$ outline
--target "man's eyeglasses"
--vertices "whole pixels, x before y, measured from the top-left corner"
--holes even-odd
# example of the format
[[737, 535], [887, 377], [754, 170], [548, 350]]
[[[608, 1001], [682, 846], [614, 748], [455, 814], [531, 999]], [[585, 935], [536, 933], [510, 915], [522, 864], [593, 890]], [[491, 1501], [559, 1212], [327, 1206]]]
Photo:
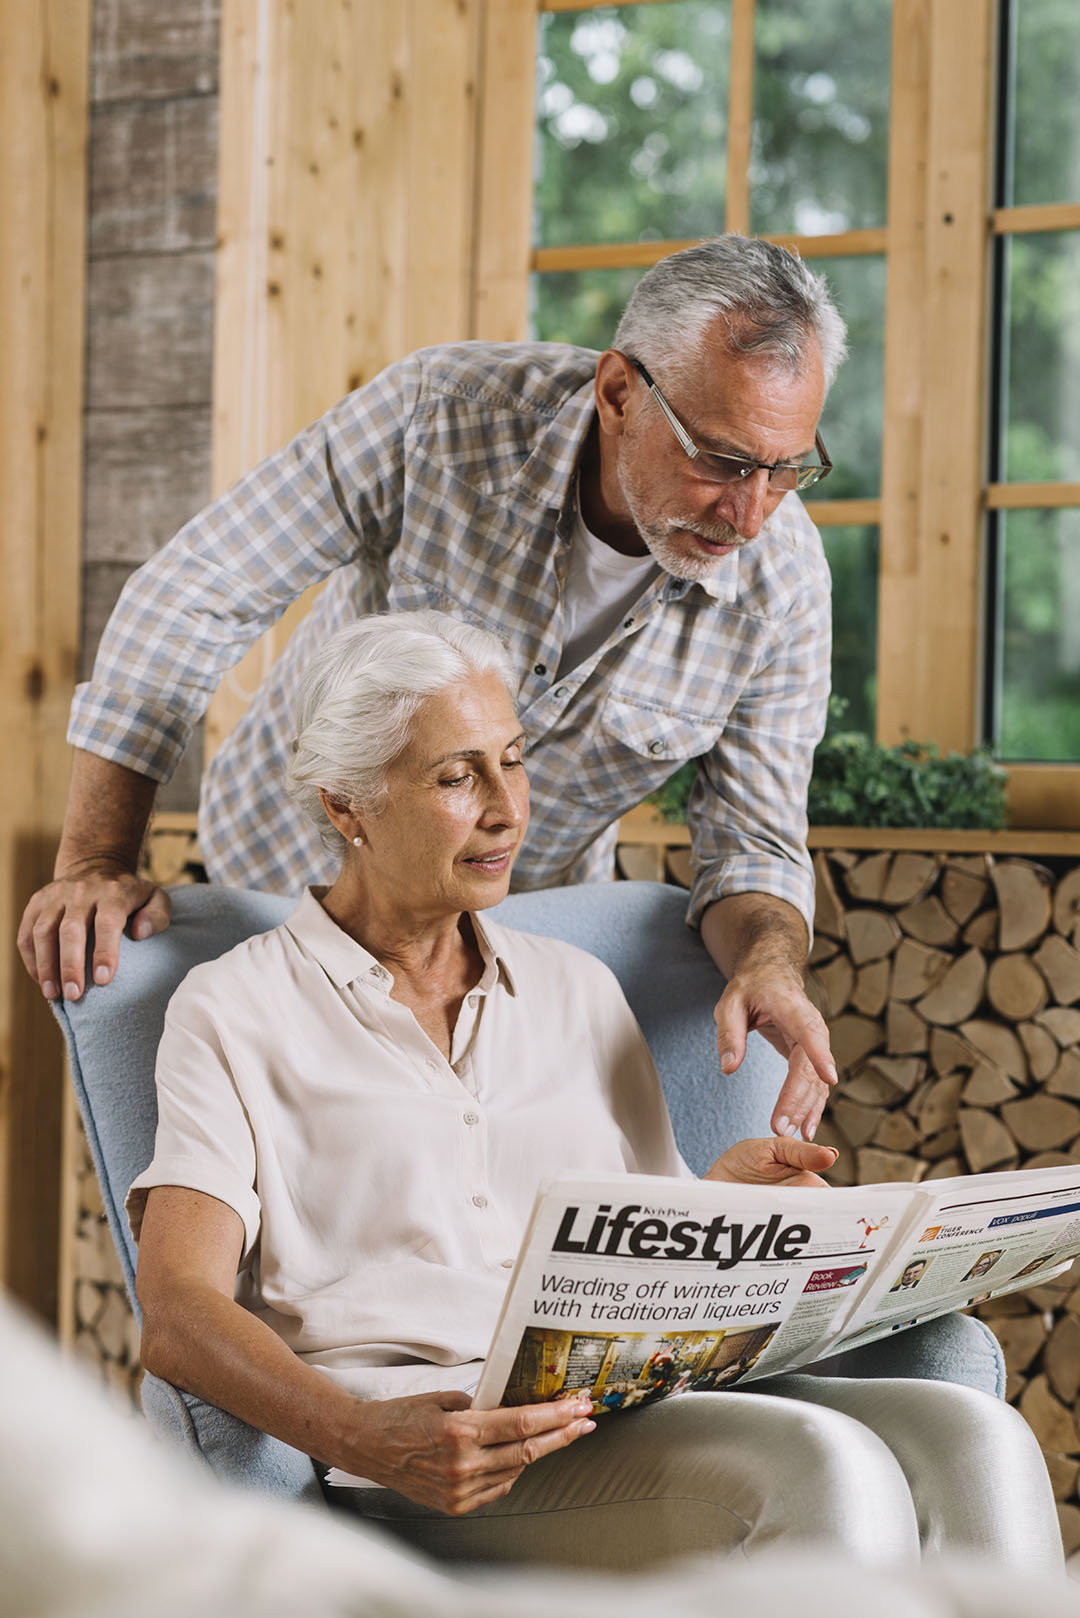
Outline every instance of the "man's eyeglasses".
[[821, 463], [808, 465], [791, 462], [764, 463], [750, 458], [706, 451], [696, 443], [678, 419], [645, 366], [631, 356], [626, 356], [640, 374], [659, 405], [687, 457], [695, 463], [698, 475], [718, 484], [739, 482], [762, 470], [767, 471], [769, 488], [779, 491], [805, 491], [827, 476], [832, 466], [820, 433], [815, 434], [815, 448]]

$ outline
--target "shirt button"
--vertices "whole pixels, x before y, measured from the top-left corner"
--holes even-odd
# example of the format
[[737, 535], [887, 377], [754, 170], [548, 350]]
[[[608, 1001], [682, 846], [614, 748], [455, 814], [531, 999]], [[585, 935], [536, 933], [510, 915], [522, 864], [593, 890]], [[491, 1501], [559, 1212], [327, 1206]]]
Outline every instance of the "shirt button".
[[655, 740], [649, 743], [648, 752], [654, 756], [662, 754], [664, 747], [663, 741]]
[[426, 1067], [429, 1071], [434, 1072], [438, 1071], [437, 1063], [431, 1059], [426, 1059], [425, 1064]]
[[479, 1002], [479, 997], [474, 994], [468, 997], [468, 1003], [471, 1009], [475, 1009]]
[[508, 1258], [501, 1261], [501, 1267], [509, 1269], [512, 1269], [515, 1261], [511, 1258]]
[[545, 664], [541, 663], [537, 663], [534, 667], [534, 674], [541, 677], [547, 674], [547, 668]]
[[632, 628], [635, 621], [632, 616], [623, 622], [623, 628], [628, 630]]
[[473, 1126], [479, 1122], [479, 1115], [474, 1112], [468, 1112], [463, 1115], [463, 1122], [468, 1126]]
[[554, 696], [558, 699], [564, 699], [568, 694], [566, 686], [560, 686], [554, 689]]
[[479, 1209], [487, 1208], [487, 1197], [478, 1194], [473, 1196], [471, 1200], [474, 1206]]

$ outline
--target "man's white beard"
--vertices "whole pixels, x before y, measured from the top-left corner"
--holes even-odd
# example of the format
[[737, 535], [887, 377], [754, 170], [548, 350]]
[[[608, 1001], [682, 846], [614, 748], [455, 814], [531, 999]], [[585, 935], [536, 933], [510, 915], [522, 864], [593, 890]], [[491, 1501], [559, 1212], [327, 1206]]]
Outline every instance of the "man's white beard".
[[688, 553], [675, 537], [680, 530], [695, 533], [717, 544], [739, 546], [742, 542], [736, 530], [727, 522], [706, 523], [696, 519], [656, 518], [647, 519], [644, 515], [645, 501], [634, 476], [620, 469], [620, 482], [622, 493], [639, 534], [657, 563], [671, 576], [693, 582], [707, 579], [726, 559], [701, 553]]

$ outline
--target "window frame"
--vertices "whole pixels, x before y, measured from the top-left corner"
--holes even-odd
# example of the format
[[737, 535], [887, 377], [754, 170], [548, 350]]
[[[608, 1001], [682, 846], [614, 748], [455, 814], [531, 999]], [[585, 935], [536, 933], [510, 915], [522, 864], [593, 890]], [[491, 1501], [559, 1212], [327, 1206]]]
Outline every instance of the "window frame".
[[[1025, 232], [1080, 228], [1080, 204], [993, 207], [1000, 8], [997, 0], [893, 0], [886, 225], [822, 236], [768, 236], [812, 259], [881, 253], [887, 273], [881, 498], [805, 501], [818, 526], [877, 525], [879, 533], [877, 737], [888, 744], [910, 736], [966, 752], [985, 736], [987, 513], [1026, 507], [1080, 506], [1080, 484], [988, 483], [992, 258], [996, 238]], [[749, 231], [755, 0], [733, 0], [725, 230]], [[1023, 827], [1080, 828], [1080, 764], [1008, 764], [1011, 824]], [[528, 269], [535, 272], [647, 266], [689, 244], [688, 240], [529, 248]], [[527, 0], [535, 25], [541, 13], [600, 10], [603, 4], [675, 3], [658, 0]]]

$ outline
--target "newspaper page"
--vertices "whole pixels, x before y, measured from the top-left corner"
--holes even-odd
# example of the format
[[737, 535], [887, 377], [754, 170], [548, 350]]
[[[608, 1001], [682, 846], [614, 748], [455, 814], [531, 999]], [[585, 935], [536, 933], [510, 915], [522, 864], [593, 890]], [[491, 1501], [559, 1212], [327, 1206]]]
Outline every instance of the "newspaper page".
[[1038, 1284], [1063, 1270], [1080, 1254], [1080, 1165], [943, 1179], [922, 1188], [924, 1200], [918, 1209], [918, 1225], [903, 1248], [890, 1258], [891, 1267], [867, 1288], [837, 1348], [857, 1346], [952, 1310], [966, 1308], [1007, 1291]]
[[615, 1175], [586, 1181], [564, 1177], [547, 1182], [541, 1191], [473, 1404], [479, 1409], [589, 1394], [597, 1414], [629, 1407], [686, 1389], [719, 1390], [820, 1358], [840, 1334], [869, 1280], [902, 1244], [901, 1233], [913, 1199], [913, 1187], [884, 1185], [843, 1189], [779, 1188]]

